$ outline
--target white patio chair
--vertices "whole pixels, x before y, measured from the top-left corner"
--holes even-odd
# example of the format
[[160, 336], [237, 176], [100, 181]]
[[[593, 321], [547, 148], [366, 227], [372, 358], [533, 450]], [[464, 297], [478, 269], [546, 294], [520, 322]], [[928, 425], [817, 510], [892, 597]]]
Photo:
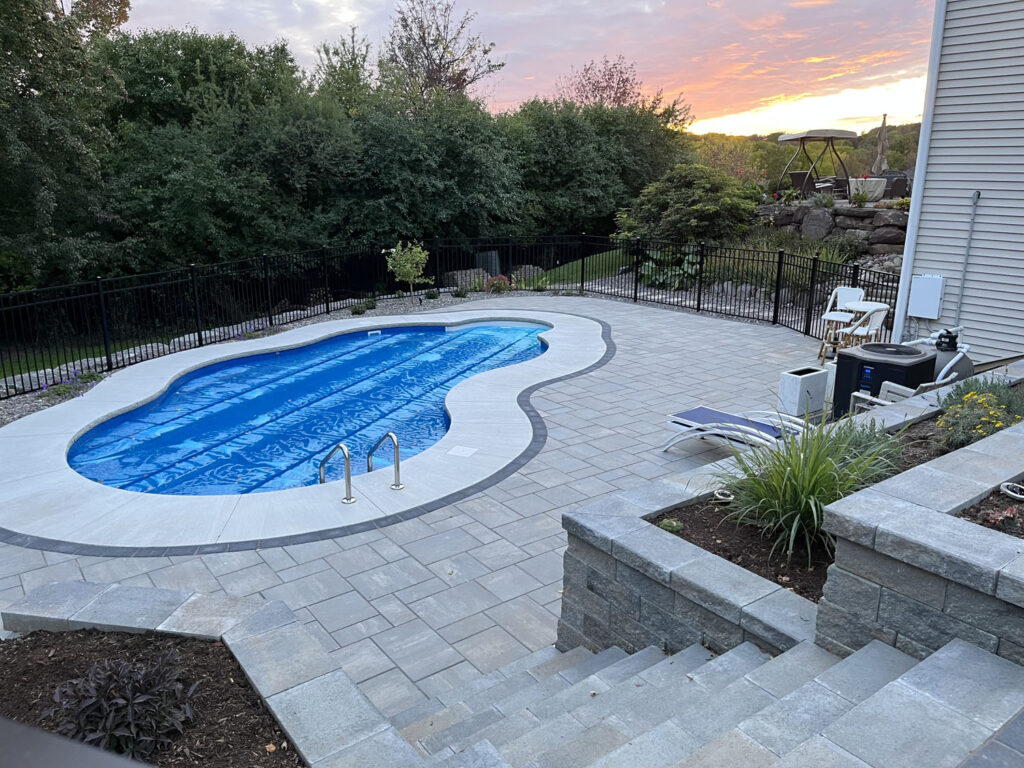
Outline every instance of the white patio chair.
[[838, 348], [837, 339], [835, 333], [838, 328], [851, 323], [855, 317], [855, 313], [841, 309], [848, 303], [858, 301], [863, 301], [865, 293], [862, 288], [847, 286], [838, 286], [833, 291], [826, 305], [825, 311], [821, 318], [824, 323], [822, 341], [819, 350], [819, 359], [824, 363], [829, 349]]
[[878, 303], [875, 307], [865, 312], [862, 316], [849, 326], [839, 328], [835, 331], [839, 348], [845, 348], [879, 340], [884, 322], [889, 310], [889, 305]]
[[949, 374], [943, 379], [922, 384], [913, 389], [890, 381], [885, 381], [881, 384], [878, 396], [873, 396], [866, 392], [854, 391], [851, 395], [849, 413], [856, 414], [865, 411], [874, 406], [890, 405], [914, 396], [934, 391], [956, 381], [959, 375], [955, 372]]

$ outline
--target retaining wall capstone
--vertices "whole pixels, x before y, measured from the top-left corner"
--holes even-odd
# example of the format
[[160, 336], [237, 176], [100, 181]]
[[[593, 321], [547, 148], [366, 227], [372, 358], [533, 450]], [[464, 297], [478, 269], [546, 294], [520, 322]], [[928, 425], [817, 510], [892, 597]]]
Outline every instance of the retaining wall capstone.
[[[958, 637], [1018, 663], [1024, 663], [1024, 540], [957, 518], [957, 513], [979, 502], [1004, 482], [1024, 478], [1024, 424], [1019, 424], [840, 500], [825, 508], [825, 527], [837, 540], [835, 563], [829, 568], [823, 599], [818, 605], [816, 643], [843, 656], [877, 639], [921, 659]], [[939, 410], [936, 405], [908, 414], [915, 421]], [[1007, 380], [1020, 381], [1019, 367]]]

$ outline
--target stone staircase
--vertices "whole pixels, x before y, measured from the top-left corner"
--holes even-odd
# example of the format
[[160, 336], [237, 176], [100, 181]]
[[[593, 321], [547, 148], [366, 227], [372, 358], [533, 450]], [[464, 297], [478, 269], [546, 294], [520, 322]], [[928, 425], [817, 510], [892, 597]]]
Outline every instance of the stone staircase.
[[[730, 768], [774, 768], [957, 767], [1024, 707], [1024, 668], [957, 639], [921, 662], [876, 640], [843, 660], [810, 643], [801, 643], [773, 659], [748, 642], [717, 656], [697, 644], [669, 657], [653, 646], [630, 656], [617, 647], [595, 654], [581, 647], [562, 653], [550, 646], [511, 663], [465, 687], [426, 701], [391, 718], [392, 736], [399, 734], [421, 759], [408, 754], [404, 764], [422, 763], [443, 768]], [[350, 766], [342, 753], [331, 766]], [[369, 755], [352, 753], [349, 757], [363, 762]]]

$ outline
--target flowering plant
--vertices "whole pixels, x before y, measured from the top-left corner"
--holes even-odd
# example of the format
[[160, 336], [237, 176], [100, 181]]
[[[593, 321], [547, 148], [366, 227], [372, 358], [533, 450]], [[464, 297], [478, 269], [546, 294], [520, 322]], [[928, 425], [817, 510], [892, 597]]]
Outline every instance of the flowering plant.
[[484, 291], [491, 293], [502, 293], [512, 290], [512, 284], [508, 277], [502, 275], [498, 275], [493, 277], [488, 278], [484, 286]]
[[963, 395], [959, 401], [947, 408], [937, 421], [939, 428], [946, 431], [945, 440], [947, 447], [954, 449], [965, 446], [993, 434], [1006, 427], [1021, 421], [1022, 416], [1012, 412], [1000, 401], [995, 393], [972, 390]]

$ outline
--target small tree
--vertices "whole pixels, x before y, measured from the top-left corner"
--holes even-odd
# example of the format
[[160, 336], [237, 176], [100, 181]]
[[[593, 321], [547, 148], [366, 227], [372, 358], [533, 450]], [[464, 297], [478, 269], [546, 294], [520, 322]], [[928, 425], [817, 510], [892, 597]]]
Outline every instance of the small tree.
[[411, 301], [415, 284], [433, 284], [433, 279], [422, 276], [426, 266], [429, 254], [423, 247], [421, 243], [412, 242], [408, 243], [399, 242], [395, 248], [384, 251], [389, 271], [395, 276], [396, 280], [409, 284]]

